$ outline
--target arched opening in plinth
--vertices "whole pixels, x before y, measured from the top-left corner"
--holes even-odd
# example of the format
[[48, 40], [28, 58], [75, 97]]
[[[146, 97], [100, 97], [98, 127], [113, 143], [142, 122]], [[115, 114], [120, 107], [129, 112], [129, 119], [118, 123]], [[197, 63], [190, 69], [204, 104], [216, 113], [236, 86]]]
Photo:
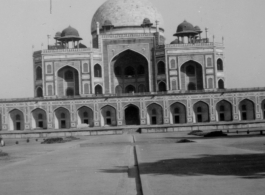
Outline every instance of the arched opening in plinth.
[[184, 90], [202, 90], [204, 89], [203, 78], [203, 71], [202, 66], [198, 63], [192, 60], [185, 63], [181, 66], [181, 89]]
[[93, 127], [94, 125], [94, 114], [91, 108], [85, 107], [86, 106], [79, 108], [77, 113], [78, 115], [78, 125], [84, 125], [84, 126], [86, 125], [90, 127]]
[[70, 122], [71, 121], [70, 112], [65, 108], [59, 108], [54, 111], [55, 118], [54, 116], [54, 120], [55, 119], [54, 123], [55, 129], [69, 129], [71, 127]]
[[196, 123], [205, 123], [210, 121], [209, 110], [209, 106], [205, 102], [199, 101], [201, 102], [197, 102], [193, 107], [195, 120]]
[[24, 120], [24, 116], [23, 112], [19, 111], [21, 110], [14, 109], [16, 110], [12, 110], [9, 114], [9, 118], [10, 120], [9, 125], [9, 129], [12, 130], [24, 130], [25, 128]]
[[170, 116], [171, 124], [182, 124], [186, 123], [186, 109], [185, 105], [184, 105], [180, 103], [176, 103], [172, 105], [171, 104], [170, 111]]
[[158, 125], [163, 124], [163, 110], [161, 106], [157, 104], [154, 103], [150, 105], [147, 108], [147, 124], [154, 125]]
[[253, 120], [255, 120], [255, 104], [251, 101], [247, 99], [246, 99], [242, 101], [241, 101], [239, 105], [240, 115], [242, 121]]
[[130, 105], [126, 107], [124, 113], [125, 111], [125, 124], [128, 125], [140, 125], [140, 112], [138, 107], [134, 105]]
[[116, 109], [114, 107], [110, 106], [106, 106], [101, 109], [101, 126], [116, 126], [117, 124]]
[[47, 129], [47, 115], [45, 111], [41, 109], [38, 108], [38, 109], [33, 110], [31, 114], [31, 129]]
[[219, 102], [216, 106], [217, 117], [218, 121], [232, 121], [233, 119], [232, 104], [230, 102], [223, 100]]
[[[120, 86], [122, 91], [126, 93], [131, 93], [132, 90], [126, 90], [127, 86], [136, 86], [133, 91], [136, 93], [145, 91], [143, 92], [149, 92], [149, 73], [148, 62], [146, 58], [142, 55], [134, 51], [130, 50], [127, 50], [114, 57], [111, 63], [112, 70], [111, 73], [111, 82], [115, 84], [112, 85], [113, 89], [111, 90], [115, 93], [116, 91], [114, 87], [116, 86]], [[146, 88], [141, 88], [141, 91], [136, 87], [140, 85], [146, 86], [144, 87]]]
[[57, 88], [57, 92], [58, 96], [72, 96], [79, 95], [79, 75], [78, 71], [74, 68], [69, 66], [67, 66], [62, 68], [58, 71]]

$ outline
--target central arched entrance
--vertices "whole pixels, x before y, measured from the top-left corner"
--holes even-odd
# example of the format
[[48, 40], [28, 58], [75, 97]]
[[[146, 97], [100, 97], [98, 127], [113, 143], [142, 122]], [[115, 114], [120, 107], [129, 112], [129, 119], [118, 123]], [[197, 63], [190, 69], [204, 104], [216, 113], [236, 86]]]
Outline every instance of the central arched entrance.
[[125, 110], [125, 124], [128, 125], [140, 125], [140, 119], [139, 112], [139, 108], [133, 105], [129, 105]]
[[[112, 60], [111, 65], [112, 69], [111, 74], [112, 72], [111, 82], [113, 83], [112, 88], [113, 93], [120, 94], [121, 92], [124, 93], [129, 93], [133, 92], [138, 93], [149, 92], [149, 75], [148, 62], [144, 56], [138, 53], [131, 50], [126, 50], [118, 55]], [[134, 87], [133, 91], [132, 89], [128, 90], [128, 86], [132, 86]]]
[[79, 75], [77, 70], [69, 66], [66, 66], [58, 71], [57, 88], [57, 92], [58, 96], [62, 97], [63, 96], [74, 96], [79, 95]]
[[204, 89], [203, 78], [203, 73], [202, 66], [198, 63], [194, 61], [188, 61], [181, 66], [181, 89], [184, 90], [202, 90]]

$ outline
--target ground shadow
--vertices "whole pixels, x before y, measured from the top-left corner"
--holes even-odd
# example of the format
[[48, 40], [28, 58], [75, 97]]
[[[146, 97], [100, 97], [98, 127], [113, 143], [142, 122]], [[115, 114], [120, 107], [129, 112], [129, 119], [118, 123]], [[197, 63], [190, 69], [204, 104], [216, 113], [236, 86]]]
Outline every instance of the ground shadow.
[[[197, 156], [197, 158], [170, 159], [161, 160], [156, 162], [148, 163], [140, 163], [139, 165], [141, 174], [163, 175], [188, 176], [200, 176], [204, 175], [225, 176], [236, 176], [241, 178], [250, 179], [260, 179], [265, 178], [265, 154], [238, 154], [234, 155], [211, 155]], [[101, 171], [109, 173], [125, 172], [125, 170], [120, 167], [115, 168], [110, 170], [101, 170]]]

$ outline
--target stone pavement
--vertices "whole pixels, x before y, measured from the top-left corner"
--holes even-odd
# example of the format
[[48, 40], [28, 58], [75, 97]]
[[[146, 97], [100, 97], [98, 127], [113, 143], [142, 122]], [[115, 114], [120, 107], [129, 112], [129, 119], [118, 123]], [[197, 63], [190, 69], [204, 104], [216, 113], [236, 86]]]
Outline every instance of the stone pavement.
[[[265, 144], [265, 137], [242, 137], [232, 138], [202, 139], [186, 137], [196, 142], [180, 144], [175, 142], [186, 136], [186, 133], [170, 133], [168, 134], [127, 134], [116, 136], [83, 137], [79, 140], [60, 144], [43, 145], [38, 142], [42, 140], [30, 140], [30, 144], [23, 140], [19, 140], [20, 144], [16, 145], [14, 140], [6, 140], [7, 147], [0, 148], [10, 156], [0, 158], [0, 194], [7, 195], [17, 194], [22, 195], [74, 195], [92, 194], [125, 195], [167, 195], [184, 194], [195, 195], [233, 194], [237, 195], [264, 194], [265, 190]], [[138, 166], [140, 170], [138, 174]]]

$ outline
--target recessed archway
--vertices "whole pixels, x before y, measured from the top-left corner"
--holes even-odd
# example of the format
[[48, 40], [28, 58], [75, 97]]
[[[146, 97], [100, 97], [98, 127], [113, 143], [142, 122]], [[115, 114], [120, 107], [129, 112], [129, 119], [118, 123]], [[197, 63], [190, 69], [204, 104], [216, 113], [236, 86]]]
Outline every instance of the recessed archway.
[[218, 121], [231, 121], [233, 120], [233, 116], [232, 105], [231, 103], [225, 100], [223, 100], [218, 103], [217, 103], [216, 107], [217, 117]]
[[58, 72], [57, 88], [57, 92], [58, 96], [70, 96], [79, 95], [79, 75], [78, 71], [75, 68], [68, 66], [61, 68]]
[[125, 112], [125, 124], [128, 125], [140, 125], [140, 115], [139, 108], [134, 105], [131, 105], [127, 106], [124, 112]]
[[150, 105], [147, 108], [147, 124], [152, 125], [156, 125], [163, 124], [163, 110], [161, 106], [157, 104], [154, 103]]
[[[125, 93], [126, 91], [126, 87], [129, 86], [138, 86], [142, 83], [145, 87], [145, 89], [148, 93], [149, 89], [149, 73], [148, 62], [146, 58], [142, 55], [141, 54], [131, 50], [127, 50], [122, 52], [113, 58], [111, 63], [111, 67], [113, 71], [111, 71], [111, 82], [116, 84], [112, 85], [111, 84], [112, 88], [111, 91], [116, 92], [115, 90], [115, 86], [120, 86]], [[138, 88], [135, 88], [135, 92], [137, 93]]]
[[198, 102], [193, 106], [194, 114], [194, 119], [195, 119], [194, 121], [198, 123], [205, 123], [210, 121], [209, 112], [209, 108], [208, 104], [207, 104], [204, 102], [200, 101]]
[[171, 124], [182, 124], [186, 123], [186, 108], [183, 104], [179, 103], [174, 103], [176, 104], [171, 105], [170, 110], [170, 120]]
[[25, 128], [24, 119], [24, 115], [22, 111], [15, 109], [16, 110], [12, 110], [9, 114], [9, 129], [12, 130], [24, 130]]
[[82, 108], [78, 109], [77, 116], [78, 114], [78, 125], [86, 124], [87, 125], [90, 127], [93, 127], [94, 125], [94, 121], [93, 112], [91, 108], [85, 107], [80, 107]]
[[70, 124], [71, 119], [70, 114], [70, 112], [65, 108], [61, 108], [63, 107], [56, 109], [54, 112], [55, 117], [53, 118], [55, 119], [54, 124], [55, 129], [69, 129], [71, 127]]
[[[202, 66], [198, 63], [192, 60], [185, 63], [181, 66], [181, 89], [184, 90], [202, 90], [204, 89], [203, 76], [203, 71]], [[190, 83], [194, 83], [193, 84], [191, 88]]]
[[41, 109], [38, 108], [38, 109], [33, 110], [31, 113], [31, 129], [46, 129], [47, 127], [47, 116], [45, 111]]
[[239, 105], [240, 115], [242, 121], [253, 120], [255, 120], [255, 106], [253, 102], [247, 99], [246, 99], [242, 101], [241, 101]]
[[117, 125], [116, 110], [114, 107], [110, 106], [106, 106], [101, 109], [101, 126], [115, 126]]

